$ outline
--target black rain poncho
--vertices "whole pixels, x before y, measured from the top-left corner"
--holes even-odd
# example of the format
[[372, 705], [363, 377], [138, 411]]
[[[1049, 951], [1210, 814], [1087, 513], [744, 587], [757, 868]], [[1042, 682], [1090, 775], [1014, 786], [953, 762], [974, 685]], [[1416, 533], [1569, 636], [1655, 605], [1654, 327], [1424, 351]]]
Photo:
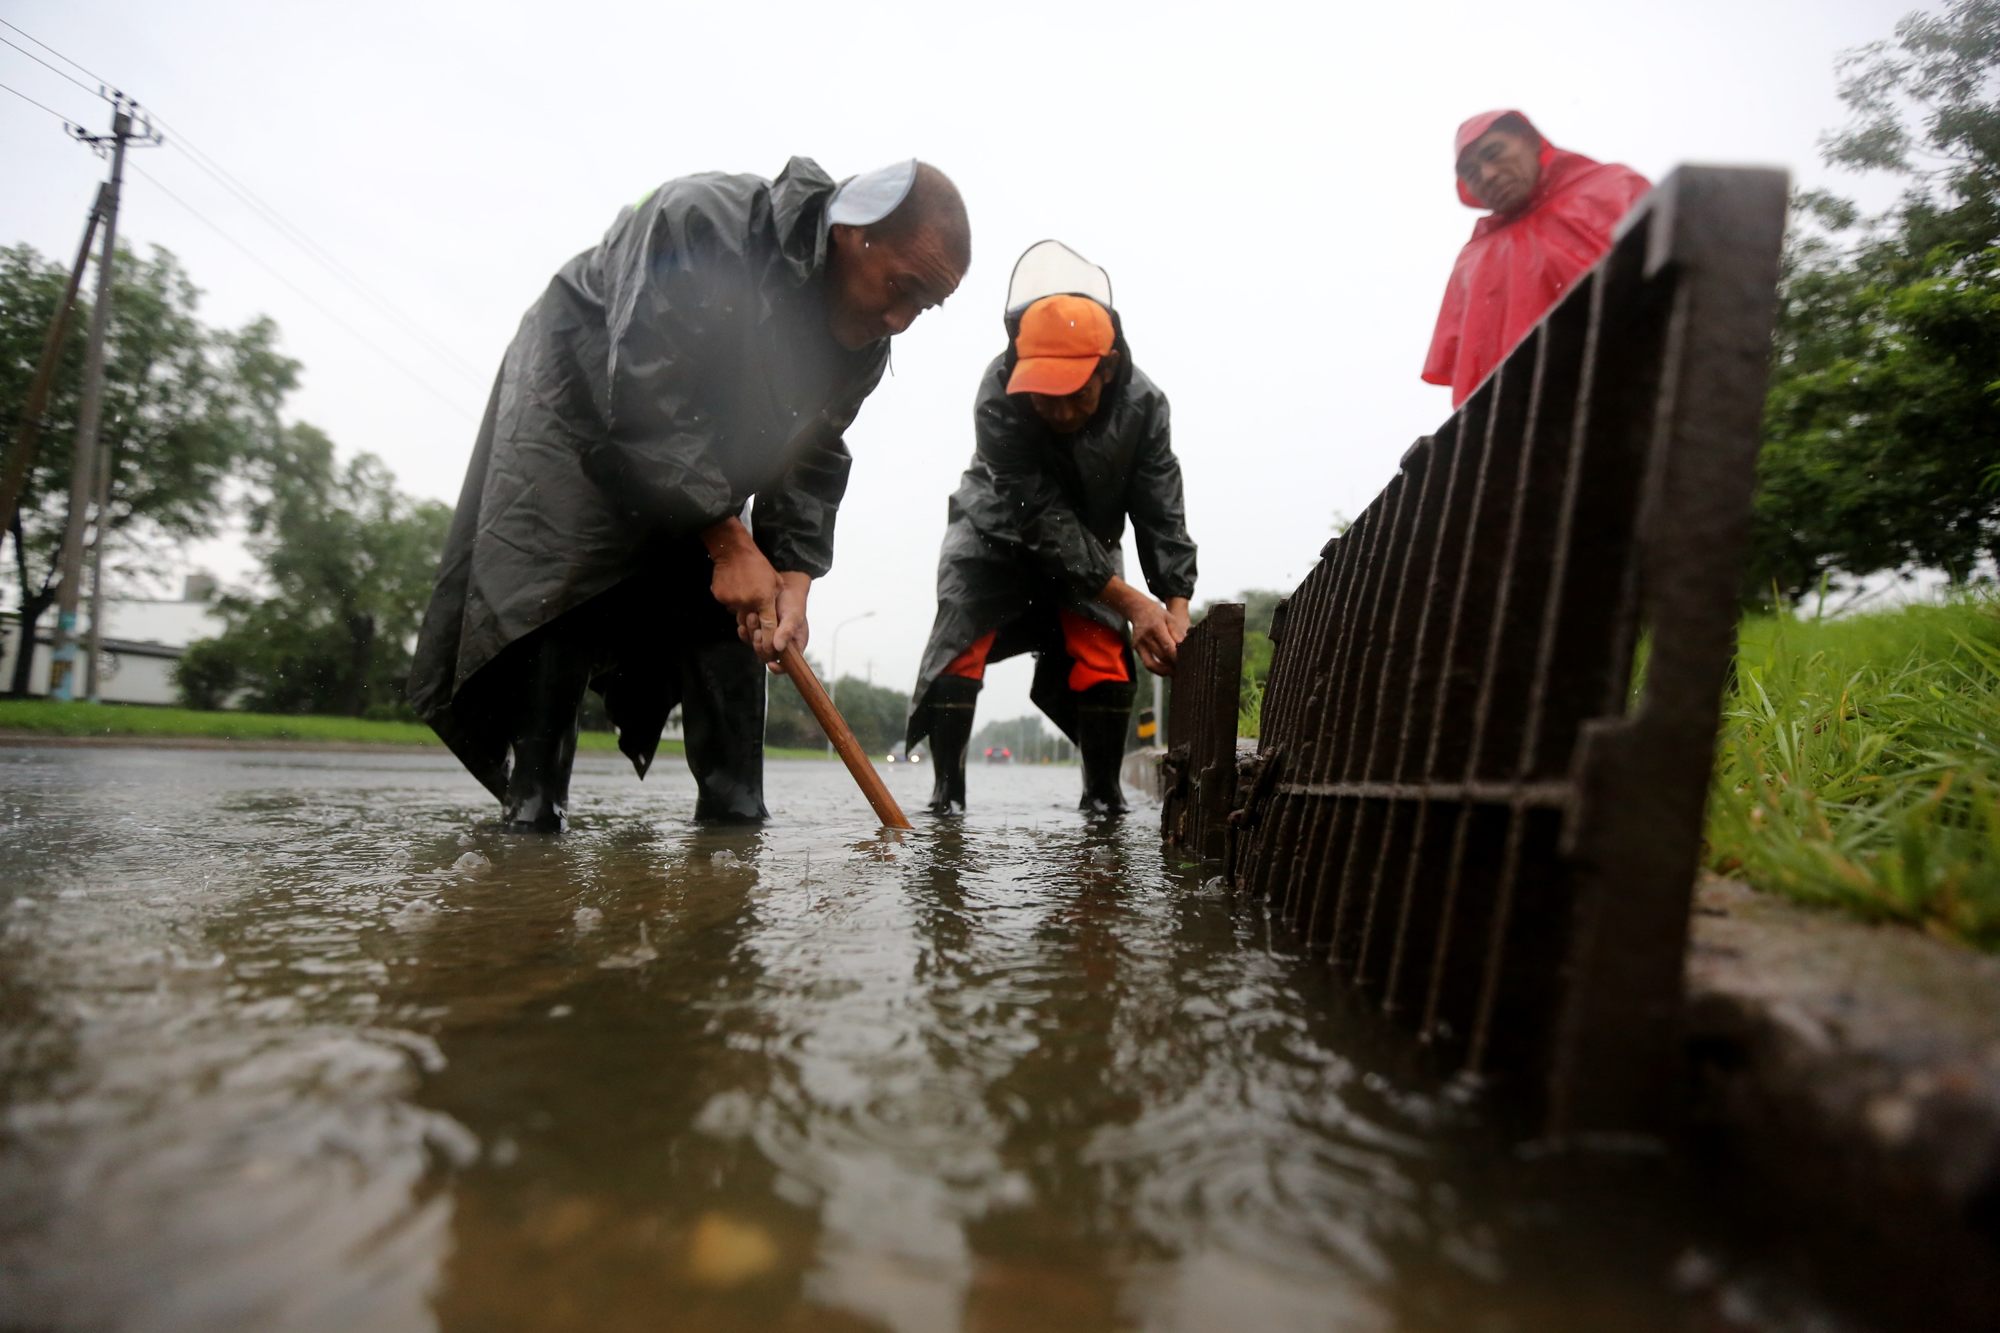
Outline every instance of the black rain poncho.
[[[834, 523], [851, 465], [843, 434], [887, 365], [888, 340], [845, 352], [828, 331], [823, 283], [828, 251], [826, 208], [836, 184], [810, 159], [793, 158], [776, 179], [704, 173], [671, 181], [620, 214], [600, 244], [565, 264], [524, 319], [504, 358], [470, 462], [414, 657], [410, 701], [477, 778], [503, 799], [508, 738], [490, 706], [455, 708], [474, 679], [511, 644], [639, 574], [682, 592], [649, 609], [666, 631], [707, 597], [699, 532], [751, 504], [754, 538], [777, 569], [822, 577], [831, 565]], [[596, 680], [626, 753], [643, 776], [680, 687], [675, 673], [630, 660], [614, 662]]]
[[1043, 424], [1027, 399], [1004, 391], [1016, 358], [1011, 344], [985, 371], [975, 403], [975, 455], [951, 499], [937, 574], [938, 609], [914, 694], [906, 741], [914, 746], [930, 732], [926, 694], [949, 663], [983, 634], [999, 631], [989, 662], [1030, 651], [1039, 654], [1031, 697], [1063, 733], [1075, 739], [1075, 704], [1055, 611], [1067, 609], [1119, 631], [1127, 640], [1127, 670], [1137, 679], [1125, 620], [1093, 599], [1113, 575], [1123, 576], [1122, 538], [1129, 514], [1146, 585], [1159, 599], [1192, 596], [1196, 580], [1196, 548], [1186, 529], [1182, 476], [1171, 446], [1168, 398], [1134, 364], [1121, 327], [1118, 336], [1119, 370], [1091, 421], [1074, 434], [1060, 435]]

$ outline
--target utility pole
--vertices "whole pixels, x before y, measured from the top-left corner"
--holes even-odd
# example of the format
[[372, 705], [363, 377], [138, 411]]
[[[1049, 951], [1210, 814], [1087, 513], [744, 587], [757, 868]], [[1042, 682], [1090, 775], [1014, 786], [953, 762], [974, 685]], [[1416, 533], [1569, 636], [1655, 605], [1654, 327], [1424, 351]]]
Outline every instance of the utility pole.
[[91, 135], [78, 126], [69, 126], [70, 134], [102, 155], [108, 142], [112, 165], [104, 205], [104, 233], [86, 352], [83, 392], [73, 457], [68, 519], [59, 562], [59, 602], [50, 675], [50, 696], [62, 702], [74, 698], [77, 609], [80, 601], [83, 536], [92, 488], [93, 466], [97, 460], [104, 382], [105, 339], [110, 319], [115, 262], [116, 229], [126, 146], [133, 139], [147, 145], [163, 142], [148, 123], [135, 131], [137, 104], [116, 89], [109, 92], [113, 105], [112, 131], [109, 136]]
[[93, 703], [101, 702], [101, 670], [102, 634], [105, 615], [103, 577], [104, 552], [108, 537], [108, 511], [113, 463], [113, 445], [107, 438], [101, 442], [96, 460], [94, 508], [95, 519], [90, 546], [90, 621], [86, 639], [85, 658], [86, 698]]
[[65, 292], [51, 319], [42, 354], [21, 415], [0, 468], [0, 535], [12, 528], [22, 490], [33, 465], [47, 403], [61, 356], [75, 302], [98, 226], [104, 215], [107, 191], [101, 184], [96, 194]]

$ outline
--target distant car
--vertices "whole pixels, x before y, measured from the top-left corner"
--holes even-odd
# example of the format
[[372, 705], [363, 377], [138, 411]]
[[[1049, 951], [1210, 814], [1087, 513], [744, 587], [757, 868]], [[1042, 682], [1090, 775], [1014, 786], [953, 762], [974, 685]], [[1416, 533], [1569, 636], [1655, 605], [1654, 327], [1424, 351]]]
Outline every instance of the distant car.
[[1011, 762], [1013, 756], [1009, 747], [987, 747], [983, 753], [987, 763], [1002, 763]]
[[911, 750], [904, 754], [905, 744], [900, 742], [885, 755], [885, 762], [892, 764], [900, 763], [919, 764], [923, 763], [923, 754], [921, 749]]

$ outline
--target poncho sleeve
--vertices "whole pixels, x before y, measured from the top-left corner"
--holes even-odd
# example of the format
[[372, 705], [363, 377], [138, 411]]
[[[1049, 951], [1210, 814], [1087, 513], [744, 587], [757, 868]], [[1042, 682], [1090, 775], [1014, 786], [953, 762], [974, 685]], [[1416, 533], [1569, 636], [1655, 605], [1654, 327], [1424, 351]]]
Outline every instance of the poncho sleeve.
[[637, 230], [609, 248], [604, 282], [608, 400], [606, 432], [584, 446], [583, 470], [627, 512], [671, 537], [687, 537], [736, 512], [738, 506], [720, 462], [722, 420], [703, 397], [711, 357], [731, 343], [730, 330], [753, 309], [742, 237], [730, 235], [699, 207], [676, 214], [652, 204], [641, 208], [628, 225]]
[[991, 476], [997, 496], [1014, 524], [1027, 557], [1040, 572], [1086, 599], [1096, 596], [1118, 571], [1110, 553], [1088, 528], [1067, 500], [1053, 475], [1041, 465], [1036, 443], [1004, 395], [983, 394], [975, 410], [976, 450]]
[[1161, 599], [1193, 596], [1196, 578], [1196, 547], [1186, 527], [1183, 480], [1180, 467], [1171, 445], [1169, 404], [1163, 395], [1156, 400], [1126, 498], [1143, 575], [1152, 594]]
[[754, 524], [755, 538], [777, 571], [802, 572], [817, 580], [831, 570], [836, 514], [848, 484], [852, 458], [844, 438], [868, 395], [877, 387], [888, 362], [885, 353], [823, 413], [821, 422], [777, 482], [759, 491], [755, 497]]
[[755, 498], [754, 519], [755, 539], [777, 571], [802, 572], [817, 580], [831, 569], [836, 515], [847, 486], [853, 459], [841, 435], [830, 430], [816, 433], [778, 483], [759, 492]]

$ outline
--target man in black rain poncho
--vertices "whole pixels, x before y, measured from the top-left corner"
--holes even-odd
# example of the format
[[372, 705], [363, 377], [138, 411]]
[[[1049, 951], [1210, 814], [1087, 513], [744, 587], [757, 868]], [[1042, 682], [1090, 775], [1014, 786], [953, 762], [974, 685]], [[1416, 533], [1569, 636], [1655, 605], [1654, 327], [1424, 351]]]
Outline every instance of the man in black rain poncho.
[[[1168, 676], [1188, 625], [1188, 604], [1196, 579], [1196, 549], [1186, 529], [1180, 467], [1170, 445], [1168, 399], [1134, 363], [1112, 303], [1108, 276], [1057, 242], [1045, 241], [1027, 251], [1015, 267], [1006, 315], [1010, 346], [986, 368], [975, 403], [975, 455], [950, 503], [938, 574], [938, 611], [923, 663], [907, 734], [910, 746], [928, 736], [936, 773], [932, 812], [952, 813], [965, 807], [965, 761], [986, 662], [1029, 651], [1038, 657], [1031, 697], [1082, 753], [1085, 810], [1114, 813], [1124, 809], [1119, 774], [1135, 687], [1133, 648], [1150, 671]], [[1124, 581], [1121, 542], [1129, 514], [1151, 598]]]
[[687, 760], [698, 784], [697, 818], [761, 820], [765, 662], [789, 644], [805, 648], [808, 585], [831, 567], [834, 521], [851, 465], [843, 434], [884, 371], [890, 338], [954, 291], [969, 262], [969, 232], [958, 192], [937, 169], [911, 161], [835, 184], [812, 160], [794, 157], [775, 179], [710, 173], [672, 180], [620, 214], [599, 244], [565, 264], [527, 315], [506, 354], [478, 436], [415, 654], [411, 703], [501, 804], [509, 828], [560, 830], [584, 688], [600, 692], [623, 749], [643, 778], [671, 709], [683, 705]]

